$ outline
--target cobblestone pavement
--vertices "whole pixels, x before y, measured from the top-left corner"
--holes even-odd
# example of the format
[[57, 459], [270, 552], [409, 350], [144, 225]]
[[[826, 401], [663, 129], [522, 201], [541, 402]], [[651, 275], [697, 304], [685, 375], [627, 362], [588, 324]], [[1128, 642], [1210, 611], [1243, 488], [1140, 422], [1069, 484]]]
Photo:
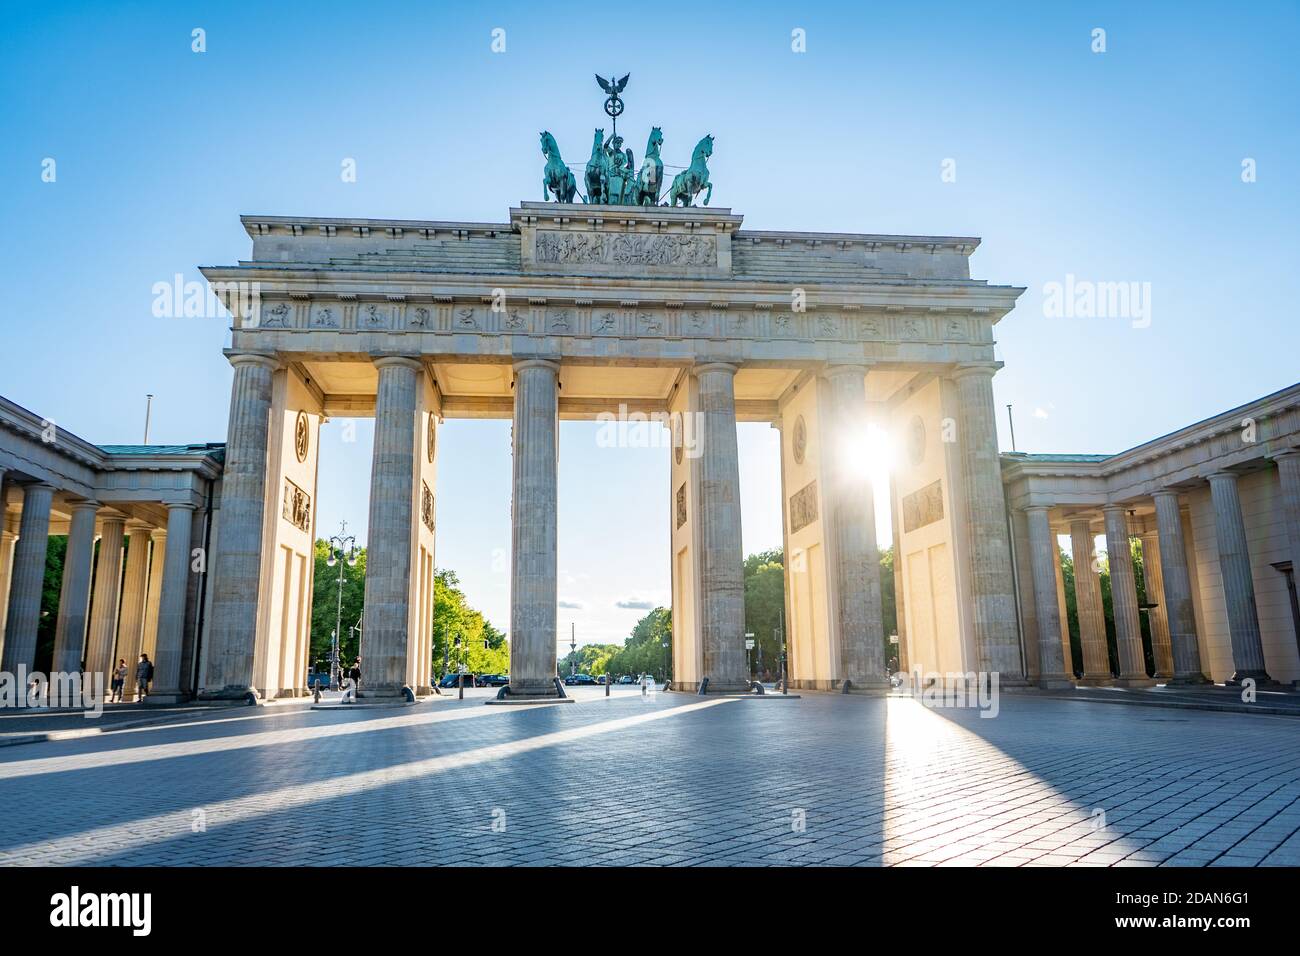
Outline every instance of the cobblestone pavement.
[[193, 722], [0, 749], [0, 864], [184, 865], [224, 864], [1065, 865], [1300, 865], [1300, 722], [1292, 718], [1153, 709], [1003, 695], [997, 718], [980, 718], [976, 710], [926, 709], [915, 701], [811, 694], [788, 700], [711, 699], [619, 689], [612, 698], [581, 688], [575, 704], [526, 708], [482, 707], [489, 690], [402, 708], [336, 712], [241, 708], [195, 714]]

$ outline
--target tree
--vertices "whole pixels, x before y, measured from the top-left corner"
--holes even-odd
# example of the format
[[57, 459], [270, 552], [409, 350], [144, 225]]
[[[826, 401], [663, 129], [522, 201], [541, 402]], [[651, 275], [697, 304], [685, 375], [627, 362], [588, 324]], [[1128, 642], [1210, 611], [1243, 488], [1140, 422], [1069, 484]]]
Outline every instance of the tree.
[[784, 621], [784, 569], [782, 551], [777, 549], [748, 556], [744, 562], [745, 632], [755, 634], [756, 647], [750, 654], [751, 666], [757, 674], [761, 659], [763, 669], [774, 673], [779, 669], [780, 647], [778, 632]]
[[508, 673], [509, 659], [506, 635], [493, 626], [480, 612], [469, 605], [454, 571], [443, 569], [435, 572], [435, 599], [433, 621], [433, 669], [439, 675], [455, 671], [462, 662], [470, 673]]
[[67, 543], [67, 535], [48, 536], [41, 599], [41, 614], [38, 622], [36, 650], [33, 670], [48, 673], [52, 665], [58, 612], [62, 586], [63, 569]]
[[650, 673], [660, 679], [666, 678], [670, 671], [672, 630], [670, 609], [660, 607], [651, 611], [638, 621], [624, 645], [608, 658], [605, 664], [605, 673], [614, 675]]
[[[469, 605], [454, 571], [443, 569], [435, 572], [432, 656], [433, 672], [441, 676], [447, 670], [454, 670], [462, 661], [472, 673], [507, 673], [509, 665], [506, 635], [491, 624], [480, 612]], [[315, 574], [313, 588], [311, 656], [318, 669], [327, 669], [332, 636], [338, 611], [340, 564], [343, 578], [340, 659], [351, 662], [360, 654], [358, 634], [352, 627], [363, 618], [365, 587], [366, 552], [364, 548], [358, 551], [355, 567], [339, 561], [333, 568], [328, 567], [329, 543], [319, 539], [315, 546]], [[457, 636], [462, 640], [458, 647], [455, 643]]]
[[339, 605], [339, 589], [340, 571], [343, 578], [340, 632], [340, 660], [350, 662], [360, 654], [358, 632], [353, 627], [363, 616], [366, 556], [364, 547], [357, 552], [355, 566], [349, 565], [346, 560], [339, 560], [333, 568], [328, 566], [330, 544], [323, 540], [316, 540], [314, 550], [314, 568], [311, 631], [311, 660], [319, 670], [327, 671], [331, 646]]

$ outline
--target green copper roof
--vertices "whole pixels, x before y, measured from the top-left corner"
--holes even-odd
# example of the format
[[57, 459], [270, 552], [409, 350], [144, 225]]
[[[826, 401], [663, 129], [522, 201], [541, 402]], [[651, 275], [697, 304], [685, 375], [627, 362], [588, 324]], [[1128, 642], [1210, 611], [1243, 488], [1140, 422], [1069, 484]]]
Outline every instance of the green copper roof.
[[98, 445], [106, 454], [118, 456], [130, 456], [153, 457], [176, 455], [206, 455], [220, 460], [224, 459], [225, 443], [200, 443], [184, 445]]
[[1017, 460], [1051, 462], [1093, 463], [1107, 460], [1115, 456], [1108, 454], [1068, 454], [1003, 452], [1000, 457], [1010, 460]]

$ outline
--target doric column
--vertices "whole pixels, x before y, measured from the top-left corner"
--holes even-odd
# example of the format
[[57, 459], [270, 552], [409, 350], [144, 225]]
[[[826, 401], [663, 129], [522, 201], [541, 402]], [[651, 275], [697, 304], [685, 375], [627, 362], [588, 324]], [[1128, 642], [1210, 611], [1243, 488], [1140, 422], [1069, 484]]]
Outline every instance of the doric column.
[[961, 454], [962, 497], [967, 529], [968, 570], [971, 606], [980, 670], [1000, 673], [1002, 682], [1023, 681], [1008, 527], [998, 450], [992, 378], [999, 365], [990, 363], [959, 367], [953, 375], [957, 387], [959, 410], [958, 435]]
[[85, 671], [103, 674], [106, 688], [110, 683], [110, 673], [114, 662], [112, 658], [117, 629], [122, 568], [122, 555], [125, 521], [122, 517], [111, 516], [103, 518], [96, 569], [89, 634], [87, 643]]
[[167, 529], [155, 529], [150, 532], [152, 544], [143, 629], [141, 643], [141, 653], [147, 654], [151, 661], [156, 659], [157, 639], [163, 573], [167, 546]]
[[124, 660], [129, 670], [129, 683], [134, 687], [134, 669], [143, 648], [143, 633], [148, 587], [149, 552], [151, 540], [150, 529], [141, 523], [131, 522], [127, 529], [126, 568], [122, 587], [121, 610], [117, 634], [116, 651], [111, 654], [112, 667], [116, 667], [119, 660]]
[[1207, 682], [1201, 666], [1192, 593], [1183, 532], [1178, 492], [1166, 489], [1154, 493], [1163, 588], [1163, 598], [1169, 626], [1174, 675], [1171, 684], [1202, 684]]
[[525, 360], [514, 363], [514, 385], [511, 590], [510, 689], [511, 695], [554, 696], [556, 692], [557, 537], [558, 363], [542, 360]]
[[734, 378], [738, 367], [724, 363], [708, 363], [695, 367], [699, 407], [699, 574], [700, 592], [697, 602], [703, 651], [703, 675], [709, 679], [709, 691], [744, 690], [748, 685], [744, 639], [744, 590]]
[[1, 670], [16, 675], [20, 665], [30, 672], [34, 664], [47, 550], [50, 514], [54, 487], [41, 483], [25, 486], [18, 538], [14, 553]]
[[81, 671], [86, 637], [93, 563], [95, 522], [100, 503], [93, 500], [82, 500], [71, 505], [71, 517], [64, 562], [56, 626], [52, 668], [52, 672], [71, 673]]
[[150, 704], [178, 703], [187, 698], [181, 687], [181, 660], [187, 586], [189, 574], [189, 547], [194, 506], [190, 504], [169, 504], [166, 543], [161, 562], [154, 559], [163, 566], [161, 577], [161, 591], [158, 613], [154, 662], [155, 666], [154, 687], [147, 700]]
[[1125, 509], [1117, 505], [1109, 505], [1103, 508], [1112, 596], [1112, 609], [1115, 621], [1120, 673], [1117, 683], [1122, 686], [1149, 686], [1154, 683], [1146, 672], [1131, 546]]
[[[828, 485], [824, 501], [833, 529], [834, 565], [837, 569], [836, 588], [840, 675], [856, 688], [888, 689], [884, 654], [879, 555], [876, 538], [873, 490], [868, 475], [858, 466], [851, 451], [866, 441], [867, 415], [865, 386], [866, 368], [862, 366], [831, 366], [824, 374], [830, 388], [830, 422], [823, 439]], [[743, 633], [743, 587], [742, 583], [742, 629]]]
[[1109, 683], [1112, 679], [1110, 667], [1100, 582], [1095, 560], [1095, 538], [1091, 529], [1090, 520], [1086, 518], [1075, 518], [1070, 523], [1077, 611], [1084, 668], [1083, 683], [1090, 684]]
[[[198, 644], [196, 613], [201, 598], [199, 589], [206, 576], [202, 571], [194, 571], [191, 564], [191, 572], [187, 576], [183, 639], [181, 661], [181, 686], [188, 691], [193, 689], [195, 655]], [[206, 512], [203, 507], [193, 509], [189, 542], [189, 550], [193, 559], [193, 549], [204, 548], [204, 568], [206, 564], [207, 543], [205, 539], [206, 523]]]
[[1291, 449], [1273, 457], [1278, 469], [1279, 483], [1281, 495], [1281, 512], [1287, 535], [1288, 554], [1292, 564], [1294, 582], [1300, 587], [1300, 449]]
[[9, 586], [13, 568], [14, 550], [18, 534], [10, 529], [7, 518], [6, 509], [8, 490], [13, 484], [8, 480], [4, 469], [0, 469], [0, 655], [2, 653], [8, 608]]
[[1217, 546], [1232, 645], [1234, 673], [1228, 683], [1237, 684], [1248, 677], [1258, 682], [1272, 682], [1265, 667], [1250, 561], [1235, 472], [1221, 471], [1209, 476], [1214, 514]]
[[218, 551], [212, 556], [213, 584], [204, 697], [239, 699], [257, 692], [252, 688], [257, 621], [266, 484], [269, 418], [272, 394], [272, 376], [277, 363], [270, 355], [242, 353], [230, 356], [234, 374], [223, 479]]
[[1062, 552], [1059, 546], [1057, 530], [1052, 528], [1051, 537], [1054, 576], [1056, 583], [1057, 604], [1061, 627], [1059, 639], [1062, 647], [1062, 658], [1067, 676], [1073, 680], [1076, 674], [1068, 622], [1068, 615], [1062, 559]]
[[1045, 687], [1060, 687], [1071, 686], [1064, 659], [1061, 638], [1061, 624], [1056, 586], [1055, 558], [1056, 542], [1051, 530], [1047, 507], [1035, 506], [1024, 509], [1028, 526], [1035, 613], [1038, 627], [1039, 685]]
[[1157, 531], [1146, 531], [1140, 537], [1145, 589], [1148, 604], [1157, 605], [1148, 609], [1153, 656], [1156, 670], [1155, 677], [1162, 679], [1173, 678], [1173, 660], [1167, 610], [1163, 594], [1163, 575]]
[[375, 359], [378, 381], [370, 495], [365, 588], [365, 619], [362, 637], [362, 697], [400, 697], [406, 685], [411, 583], [414, 509], [414, 485], [419, 377], [423, 369], [419, 361], [408, 357], [388, 356]]

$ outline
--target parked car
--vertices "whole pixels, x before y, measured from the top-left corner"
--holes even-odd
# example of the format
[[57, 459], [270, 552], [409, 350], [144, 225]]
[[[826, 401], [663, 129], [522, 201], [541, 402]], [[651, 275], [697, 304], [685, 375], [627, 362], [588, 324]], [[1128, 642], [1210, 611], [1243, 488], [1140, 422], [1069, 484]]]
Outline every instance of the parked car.
[[588, 686], [598, 684], [595, 678], [588, 674], [578, 674], [573, 676], [573, 684], [581, 686], [587, 685]]
[[597, 684], [602, 686], [606, 684], [609, 676], [603, 674], [598, 676], [595, 680]]
[[617, 679], [616, 683], [622, 685], [631, 685], [637, 683], [637, 679], [632, 675], [628, 674], [624, 674]]
[[497, 687], [508, 685], [510, 680], [508, 675], [494, 674], [484, 674], [477, 677], [478, 686]]
[[[456, 688], [458, 685], [458, 680], [462, 675], [452, 672], [445, 675], [439, 683], [439, 688]], [[467, 673], [463, 675], [464, 679], [464, 686], [467, 688], [477, 687], [475, 675]]]

